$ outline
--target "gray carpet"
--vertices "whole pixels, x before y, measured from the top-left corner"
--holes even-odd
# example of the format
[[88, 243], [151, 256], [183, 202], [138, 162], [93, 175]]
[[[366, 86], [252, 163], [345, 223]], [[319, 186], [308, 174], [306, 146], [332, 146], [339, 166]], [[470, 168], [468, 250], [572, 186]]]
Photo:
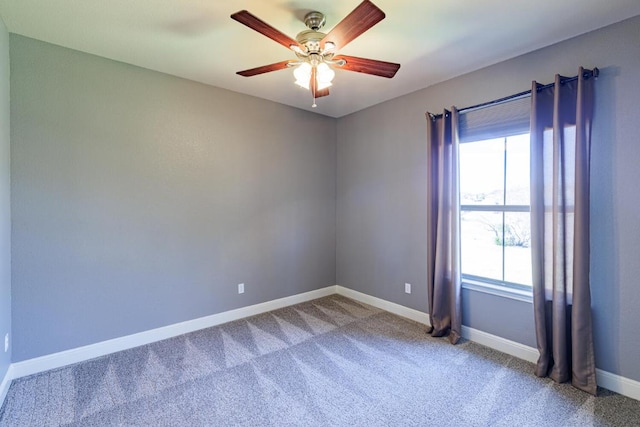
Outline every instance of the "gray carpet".
[[567, 385], [559, 385], [532, 375], [534, 365], [470, 342], [452, 346], [444, 339], [430, 338], [419, 324], [337, 295], [267, 313], [14, 381], [0, 415], [0, 426], [109, 426], [113, 425], [152, 426], [557, 426], [640, 426], [640, 402], [603, 390], [596, 399]]

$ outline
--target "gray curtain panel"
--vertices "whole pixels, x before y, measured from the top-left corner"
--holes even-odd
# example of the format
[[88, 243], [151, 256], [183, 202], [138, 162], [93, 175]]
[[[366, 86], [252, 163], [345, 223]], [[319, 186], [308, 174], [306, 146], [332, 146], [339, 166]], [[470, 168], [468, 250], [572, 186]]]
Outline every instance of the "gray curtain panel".
[[534, 309], [537, 344], [540, 354], [536, 368], [536, 375], [550, 377], [558, 382], [571, 381], [575, 387], [595, 395], [597, 390], [595, 370], [589, 273], [589, 198], [590, 136], [593, 102], [593, 78], [585, 77], [585, 72], [581, 67], [577, 80], [567, 82], [557, 74], [553, 87], [542, 90], [534, 80], [532, 87], [531, 132], [531, 221]]
[[428, 163], [430, 170], [428, 186], [428, 209], [427, 213], [428, 229], [428, 301], [431, 326], [429, 333], [433, 336], [444, 336], [448, 334], [450, 341], [454, 344], [458, 342], [461, 336], [461, 310], [460, 306], [461, 286], [460, 253], [460, 220], [459, 181], [458, 166], [459, 162], [458, 121], [458, 111], [453, 107], [451, 111], [445, 110], [443, 116], [437, 118], [427, 115]]

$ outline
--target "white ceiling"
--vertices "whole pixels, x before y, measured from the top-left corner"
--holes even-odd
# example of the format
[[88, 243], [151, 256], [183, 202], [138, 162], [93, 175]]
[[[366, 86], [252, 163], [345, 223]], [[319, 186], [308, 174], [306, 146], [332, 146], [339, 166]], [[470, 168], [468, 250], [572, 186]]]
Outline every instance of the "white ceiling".
[[393, 80], [341, 70], [337, 70], [330, 96], [318, 100], [318, 108], [312, 109], [311, 93], [294, 85], [291, 70], [284, 70], [247, 78], [236, 75], [237, 71], [295, 58], [294, 54], [282, 46], [229, 18], [236, 11], [245, 9], [291, 37], [305, 29], [302, 19], [306, 12], [316, 10], [326, 14], [327, 24], [323, 30], [327, 32], [359, 4], [360, 0], [19, 0], [0, 0], [0, 15], [11, 32], [63, 46], [304, 109], [333, 117], [339, 117], [439, 82], [622, 20], [640, 14], [640, 0], [449, 0], [445, 1], [409, 0], [373, 0], [386, 14], [386, 18], [340, 51], [344, 54], [399, 63], [401, 67]]

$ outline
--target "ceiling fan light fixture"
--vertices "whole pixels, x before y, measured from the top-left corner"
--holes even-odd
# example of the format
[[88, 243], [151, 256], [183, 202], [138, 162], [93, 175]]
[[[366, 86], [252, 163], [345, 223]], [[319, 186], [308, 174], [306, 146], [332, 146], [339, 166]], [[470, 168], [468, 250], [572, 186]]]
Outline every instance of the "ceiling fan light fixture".
[[308, 56], [306, 52], [302, 50], [302, 48], [298, 45], [292, 44], [291, 46], [290, 44], [290, 49], [294, 51], [297, 54], [301, 56]]
[[295, 84], [308, 90], [312, 71], [311, 65], [307, 62], [302, 62], [299, 66], [295, 68], [293, 73], [295, 78]]
[[322, 62], [317, 66], [317, 70], [316, 77], [317, 81], [318, 89], [322, 90], [332, 85], [332, 81], [335, 76], [335, 72], [326, 63]]
[[317, 90], [323, 90], [328, 88], [332, 86], [332, 83], [330, 82], [317, 82]]

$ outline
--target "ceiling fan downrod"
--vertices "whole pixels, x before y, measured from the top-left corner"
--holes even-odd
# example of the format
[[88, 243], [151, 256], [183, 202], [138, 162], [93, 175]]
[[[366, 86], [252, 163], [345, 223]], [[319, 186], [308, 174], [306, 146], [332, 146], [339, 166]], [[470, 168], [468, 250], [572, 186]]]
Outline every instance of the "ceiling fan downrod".
[[316, 31], [320, 29], [324, 26], [325, 22], [325, 16], [321, 12], [313, 11], [306, 14], [304, 18], [304, 22], [306, 26], [312, 30]]

